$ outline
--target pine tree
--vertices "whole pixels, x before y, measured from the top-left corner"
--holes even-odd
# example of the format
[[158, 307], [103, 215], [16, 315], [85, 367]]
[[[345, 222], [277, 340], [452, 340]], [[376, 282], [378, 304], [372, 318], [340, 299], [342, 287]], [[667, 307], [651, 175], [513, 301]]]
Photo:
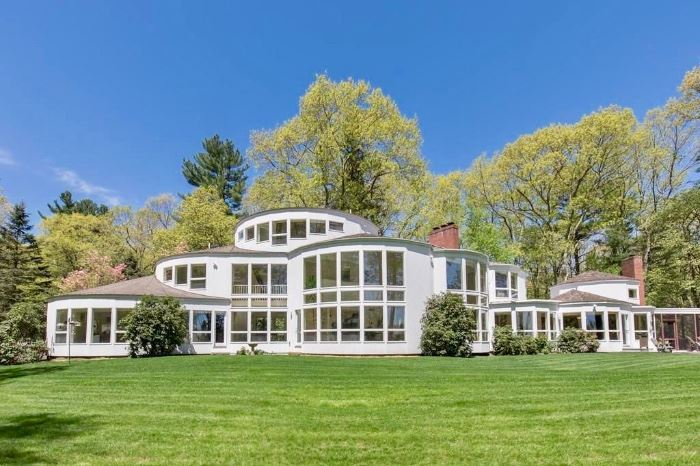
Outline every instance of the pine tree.
[[42, 301], [51, 291], [51, 282], [48, 269], [41, 256], [38, 243], [31, 231], [32, 227], [24, 203], [19, 203], [13, 207], [4, 225], [0, 226], [0, 315], [4, 315], [13, 304], [24, 300], [35, 302]]
[[182, 171], [188, 183], [195, 187], [208, 186], [213, 186], [219, 196], [227, 205], [232, 213], [239, 210], [244, 191], [247, 178], [246, 172], [248, 167], [239, 151], [229, 139], [222, 141], [217, 133], [212, 138], [205, 138], [202, 144], [204, 151], [195, 155], [193, 160], [183, 160]]
[[[88, 198], [75, 201], [74, 202], [71, 191], [65, 191], [59, 195], [59, 199], [47, 204], [49, 211], [53, 214], [69, 214], [78, 213], [86, 215], [92, 215], [97, 216], [106, 214], [110, 209], [104, 204], [99, 204]], [[46, 218], [40, 211], [39, 214], [42, 219]]]

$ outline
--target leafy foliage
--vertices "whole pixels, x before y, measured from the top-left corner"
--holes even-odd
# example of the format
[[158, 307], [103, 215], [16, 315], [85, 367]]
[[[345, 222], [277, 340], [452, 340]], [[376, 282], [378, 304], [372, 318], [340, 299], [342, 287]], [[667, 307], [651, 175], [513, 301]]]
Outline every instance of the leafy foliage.
[[[73, 200], [72, 193], [69, 191], [65, 191], [59, 195], [59, 200], [54, 200], [53, 204], [46, 204], [51, 214], [70, 214], [77, 213], [85, 215], [104, 215], [110, 210], [106, 205], [97, 203], [90, 199], [83, 199], [76, 201]], [[39, 214], [42, 219], [46, 217], [40, 212]]]
[[429, 298], [426, 303], [425, 312], [421, 320], [422, 333], [421, 338], [421, 350], [425, 355], [440, 356], [453, 356], [466, 357], [470, 355], [475, 334], [476, 325], [472, 311], [466, 307], [461, 297], [455, 294], [447, 293], [442, 293]]
[[592, 353], [597, 351], [600, 344], [594, 335], [581, 329], [568, 327], [561, 332], [557, 343], [557, 347], [560, 352], [567, 353]]
[[80, 269], [71, 272], [65, 277], [61, 281], [58, 287], [60, 291], [65, 293], [94, 287], [109, 284], [126, 279], [124, 272], [126, 264], [118, 264], [113, 266], [109, 257], [101, 255], [96, 251], [89, 251], [83, 260]]
[[531, 355], [551, 352], [551, 343], [544, 337], [540, 336], [534, 337], [526, 335], [515, 334], [510, 327], [499, 326], [494, 329], [493, 344], [493, 352], [497, 355]]
[[226, 204], [232, 212], [239, 211], [247, 178], [246, 172], [248, 167], [239, 151], [231, 141], [227, 139], [222, 141], [217, 133], [213, 137], [203, 139], [202, 146], [204, 151], [195, 155], [193, 160], [184, 160], [182, 166], [183, 175], [190, 185], [197, 187], [208, 186], [213, 187], [219, 196]]
[[129, 344], [129, 352], [131, 357], [152, 356], [162, 356], [170, 354], [184, 341], [187, 335], [186, 313], [184, 308], [175, 298], [167, 297], [144, 296], [131, 313], [124, 320], [125, 330], [125, 338]]
[[44, 342], [46, 321], [45, 305], [38, 303], [16, 303], [8, 312], [0, 323], [0, 364], [19, 364], [44, 360], [48, 354], [48, 350]]

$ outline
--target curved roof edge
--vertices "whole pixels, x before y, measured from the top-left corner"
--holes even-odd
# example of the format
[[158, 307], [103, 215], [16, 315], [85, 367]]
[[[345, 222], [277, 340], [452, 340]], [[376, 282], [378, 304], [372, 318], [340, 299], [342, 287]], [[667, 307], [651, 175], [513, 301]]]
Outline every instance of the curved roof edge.
[[374, 223], [367, 219], [358, 215], [337, 209], [304, 207], [291, 207], [287, 208], [279, 208], [260, 211], [239, 219], [235, 225], [234, 230], [242, 223], [261, 216], [275, 213], [292, 212], [307, 212], [324, 213], [336, 215], [347, 218], [377, 231], [379, 231], [379, 229]]

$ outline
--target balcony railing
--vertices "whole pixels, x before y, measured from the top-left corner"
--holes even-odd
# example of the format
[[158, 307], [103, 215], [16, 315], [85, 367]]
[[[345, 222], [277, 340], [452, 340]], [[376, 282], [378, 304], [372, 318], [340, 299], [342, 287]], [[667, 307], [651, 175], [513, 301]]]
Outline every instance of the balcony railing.
[[238, 285], [234, 284], [233, 286], [232, 293], [234, 295], [247, 295], [248, 293], [248, 285]]
[[271, 294], [276, 295], [286, 295], [287, 293], [287, 285], [279, 285], [273, 284], [271, 287]]
[[257, 295], [261, 295], [268, 294], [268, 290], [270, 290], [270, 294], [275, 295], [287, 295], [287, 285], [280, 285], [274, 284], [269, 287], [266, 285], [261, 285], [257, 284], [250, 287], [247, 285], [238, 285], [234, 284], [232, 287], [232, 295], [248, 295], [250, 290], [250, 294]]
[[252, 285], [252, 294], [267, 294], [268, 287], [265, 285], [255, 284], [257, 285]]

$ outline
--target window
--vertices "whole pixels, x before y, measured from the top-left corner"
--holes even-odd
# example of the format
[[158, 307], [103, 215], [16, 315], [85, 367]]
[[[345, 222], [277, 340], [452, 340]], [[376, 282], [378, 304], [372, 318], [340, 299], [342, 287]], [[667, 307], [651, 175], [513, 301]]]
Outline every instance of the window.
[[364, 251], [364, 285], [383, 285], [382, 276], [382, 271], [383, 267], [382, 262], [382, 251]]
[[341, 252], [341, 286], [359, 286], [359, 252]]
[[387, 301], [404, 301], [404, 291], [391, 290], [387, 290]]
[[239, 294], [248, 294], [248, 264], [232, 264], [232, 294], [236, 295]]
[[462, 263], [461, 259], [447, 259], [446, 270], [446, 281], [447, 289], [452, 290], [462, 290], [462, 281], [461, 277], [462, 273], [461, 268]]
[[387, 335], [388, 341], [405, 341], [405, 334], [404, 329], [405, 325], [404, 320], [405, 309], [404, 306], [387, 306], [387, 318], [388, 330]]
[[510, 285], [511, 290], [510, 291], [510, 295], [512, 299], [518, 299], [518, 288], [517, 281], [518, 277], [517, 273], [510, 272]]
[[167, 267], [163, 269], [163, 281], [168, 282], [172, 281], [173, 277], [173, 268], [171, 267]]
[[364, 300], [367, 301], [379, 301], [379, 302], [383, 301], [383, 291], [381, 290], [364, 290]]
[[563, 329], [569, 328], [580, 329], [584, 328], [582, 326], [581, 317], [579, 313], [574, 314], [563, 314]]
[[637, 289], [635, 288], [629, 288], [628, 291], [628, 297], [631, 299], [636, 299], [637, 297]]
[[356, 306], [347, 307], [346, 305], [341, 308], [341, 341], [360, 341], [360, 308]]
[[303, 338], [305, 342], [317, 342], [317, 311], [314, 307], [314, 309], [305, 309], [303, 315], [304, 323], [303, 321], [304, 334]]
[[58, 309], [56, 312], [55, 339], [54, 340], [55, 343], [67, 343], [68, 317], [68, 309]]
[[516, 312], [516, 329], [517, 333], [524, 334], [532, 334], [532, 311], [522, 311], [520, 312]]
[[192, 340], [194, 342], [212, 342], [211, 321], [211, 311], [193, 311]]
[[195, 289], [202, 289], [206, 288], [206, 264], [192, 264], [190, 268], [190, 288]]
[[248, 241], [254, 239], [254, 236], [255, 230], [254, 226], [250, 226], [245, 229], [245, 240]]
[[618, 313], [612, 312], [608, 312], [608, 322], [609, 340], [620, 340], [620, 334], [618, 326]]
[[325, 234], [326, 232], [326, 223], [325, 221], [317, 220], [310, 220], [310, 233], [313, 234]]
[[91, 343], [111, 343], [112, 317], [112, 310], [107, 308], [103, 309], [92, 309], [92, 324]]
[[287, 313], [279, 311], [270, 311], [270, 342], [287, 342]]
[[268, 264], [251, 264], [251, 276], [252, 294], [267, 294], [268, 274]]
[[344, 225], [342, 222], [330, 221], [329, 220], [328, 228], [330, 231], [343, 232], [343, 229]]
[[304, 258], [304, 289], [313, 289], [317, 287], [317, 272], [316, 268], [317, 262], [317, 256], [312, 256]]
[[263, 308], [268, 307], [268, 302], [267, 298], [252, 298], [251, 301], [251, 307], [259, 308]]
[[257, 241], [260, 242], [264, 242], [269, 241], [269, 223], [262, 223], [257, 225]]
[[251, 329], [250, 342], [268, 342], [268, 311], [251, 311]]
[[180, 265], [175, 267], [175, 285], [186, 285], [188, 281], [188, 265]]
[[603, 322], [604, 314], [601, 312], [586, 312], [586, 330], [590, 333], [594, 333], [597, 339], [602, 340], [605, 338], [604, 325], [604, 320]]
[[341, 301], [345, 302], [352, 301], [359, 301], [359, 291], [357, 290], [347, 291], [349, 290], [343, 290], [345, 291], [341, 291]]
[[116, 325], [115, 329], [116, 341], [118, 343], [126, 343], [125, 334], [126, 328], [124, 323], [124, 319], [134, 310], [132, 309], [116, 309]]
[[466, 274], [466, 289], [470, 291], [477, 291], [477, 268], [476, 263], [466, 259], [466, 264], [465, 268]]
[[496, 297], [502, 298], [506, 298], [509, 296], [508, 283], [508, 277], [507, 273], [500, 272], [496, 272], [495, 275], [496, 293]]
[[548, 319], [547, 317], [548, 315], [546, 311], [537, 311], [537, 336], [549, 337], [547, 330], [547, 323]]
[[337, 292], [335, 291], [326, 291], [320, 293], [320, 301], [323, 303], [329, 303], [336, 302], [337, 300]]
[[272, 294], [287, 294], [287, 264], [271, 264], [271, 289]]
[[338, 326], [337, 315], [337, 310], [335, 306], [333, 307], [324, 307], [320, 308], [320, 315], [321, 341], [337, 341], [337, 331]]
[[403, 252], [387, 251], [387, 285], [392, 286], [404, 286], [404, 269]]
[[242, 230], [241, 229], [238, 233], [238, 239], [239, 241], [243, 241], [244, 237], [244, 231]]
[[364, 306], [364, 341], [373, 342], [380, 342], [384, 340], [383, 323], [383, 306]]
[[[648, 339], [648, 327], [647, 314], [643, 313], [634, 313], [634, 318], [635, 338], [639, 339], [643, 337]], [[698, 328], [700, 328], [700, 322], [697, 323], [699, 324]]]
[[317, 302], [317, 297], [316, 292], [312, 292], [314, 293], [308, 293], [304, 295], [304, 304], [313, 304]]
[[505, 312], [494, 312], [494, 325], [497, 327], [503, 327], [512, 328], [512, 320], [511, 311]]
[[290, 237], [294, 239], [305, 239], [307, 235], [306, 234], [306, 220], [290, 220]]
[[231, 342], [248, 342], [248, 312], [240, 311], [235, 311], [231, 313]]
[[283, 245], [287, 244], [287, 221], [274, 221], [273, 224], [272, 245]]
[[476, 337], [481, 341], [488, 341], [488, 312], [484, 310], [480, 310], [480, 319], [478, 325], [479, 333]]
[[486, 281], [486, 272], [487, 268], [485, 263], [479, 263], [479, 279], [480, 291], [481, 293], [485, 293], [487, 292]]
[[476, 295], [469, 294], [467, 295], [466, 296], [466, 304], [472, 306], [478, 306], [479, 297]]
[[87, 317], [88, 313], [87, 309], [71, 309], [71, 321], [75, 324], [71, 325], [72, 332], [71, 333], [72, 337], [71, 339], [71, 343], [87, 343]]
[[321, 277], [321, 287], [333, 287], [337, 286], [336, 256], [335, 252], [328, 254], [324, 254], [320, 255]]

